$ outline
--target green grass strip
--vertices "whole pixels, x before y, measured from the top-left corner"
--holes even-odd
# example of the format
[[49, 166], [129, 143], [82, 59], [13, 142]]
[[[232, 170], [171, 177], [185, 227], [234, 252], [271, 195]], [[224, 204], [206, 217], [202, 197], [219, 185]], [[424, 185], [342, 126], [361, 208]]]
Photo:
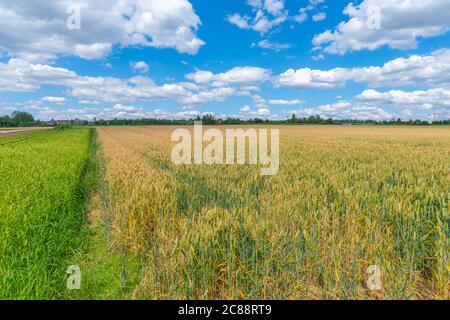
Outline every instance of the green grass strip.
[[92, 136], [92, 128], [76, 128], [37, 133], [24, 137], [6, 139], [0, 147], [0, 175], [1, 179], [0, 198], [0, 299], [63, 299], [67, 297], [66, 282], [67, 277], [66, 270], [72, 258], [83, 244], [84, 232], [85, 203], [92, 181], [87, 180], [89, 170], [88, 159]]

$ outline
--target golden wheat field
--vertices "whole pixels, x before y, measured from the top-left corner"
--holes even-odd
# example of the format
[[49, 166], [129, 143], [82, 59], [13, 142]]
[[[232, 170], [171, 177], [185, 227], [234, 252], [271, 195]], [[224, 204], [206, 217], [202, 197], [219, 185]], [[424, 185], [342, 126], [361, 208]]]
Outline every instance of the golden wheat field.
[[[175, 127], [103, 127], [97, 129], [101, 156], [104, 162], [104, 183], [101, 194], [104, 204], [100, 214], [108, 236], [108, 247], [122, 256], [122, 264], [126, 264], [129, 256], [138, 257], [138, 263], [129, 294], [129, 298], [179, 299], [449, 299], [449, 259], [450, 237], [449, 197], [450, 175], [450, 128], [392, 127], [280, 126], [280, 169], [276, 176], [261, 176], [256, 165], [194, 165], [174, 166], [170, 157], [174, 143], [169, 139]], [[381, 269], [382, 289], [375, 291], [367, 290], [367, 268], [373, 264]]]

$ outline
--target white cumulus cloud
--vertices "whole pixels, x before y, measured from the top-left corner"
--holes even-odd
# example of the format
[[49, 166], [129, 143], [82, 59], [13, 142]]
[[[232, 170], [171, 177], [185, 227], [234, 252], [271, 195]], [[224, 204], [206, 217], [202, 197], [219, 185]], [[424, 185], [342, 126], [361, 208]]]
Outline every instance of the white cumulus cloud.
[[149, 71], [150, 67], [146, 62], [142, 61], [137, 61], [139, 62], [132, 62], [129, 64], [133, 67], [132, 68], [140, 72], [145, 73]]
[[450, 24], [449, 14], [450, 10], [450, 0], [365, 0], [357, 5], [351, 3], [345, 8], [344, 13], [349, 16], [348, 20], [342, 22], [332, 30], [328, 30], [315, 36], [312, 43], [317, 46], [322, 46], [327, 53], [343, 55], [350, 51], [373, 50], [386, 46], [396, 49], [411, 49], [416, 47], [418, 38], [426, 38], [441, 35], [448, 31]]
[[288, 43], [283, 43], [273, 42], [266, 39], [264, 39], [257, 43], [252, 44], [252, 47], [258, 47], [264, 49], [268, 49], [273, 50], [277, 52], [288, 49], [292, 47], [292, 45]]
[[376, 66], [352, 68], [336, 68], [328, 70], [316, 70], [308, 68], [290, 69], [275, 78], [274, 81], [275, 86], [282, 87], [294, 87], [302, 89], [306, 88], [325, 89], [329, 89], [343, 87], [350, 81], [367, 84], [374, 87], [389, 86], [416, 86], [420, 85], [433, 86], [444, 86], [450, 84], [450, 49], [442, 49], [425, 56], [415, 55], [405, 58], [398, 58], [387, 62], [382, 66]]
[[269, 104], [276, 105], [298, 105], [304, 103], [304, 101], [302, 100], [297, 99], [289, 100], [278, 99], [274, 99], [272, 100], [268, 100]]
[[[57, 0], [41, 2], [25, 0], [15, 2], [0, 0], [0, 50], [28, 61], [45, 61], [54, 59], [59, 55], [72, 55], [87, 59], [97, 59], [106, 56], [116, 44], [123, 47], [136, 46], [163, 48], [173, 48], [182, 53], [196, 54], [204, 42], [195, 35], [201, 24], [200, 19], [195, 12], [194, 8], [188, 0], [123, 0], [119, 1], [111, 0], [96, 1], [82, 0]], [[72, 13], [69, 9], [74, 6], [80, 9], [80, 29], [72, 29], [67, 27], [67, 22]]]
[[380, 92], [376, 90], [370, 89], [364, 91], [356, 97], [358, 100], [369, 101], [373, 101], [391, 104], [399, 106], [405, 105], [423, 107], [426, 109], [431, 109], [434, 105], [450, 107], [450, 90], [442, 88], [434, 88], [436, 89], [409, 91], [397, 90], [392, 90], [384, 92]]
[[323, 118], [344, 119], [373, 120], [386, 120], [392, 118], [392, 115], [383, 109], [375, 105], [369, 104], [355, 104], [348, 101], [340, 101], [335, 103], [322, 105], [315, 107], [305, 108], [288, 112], [288, 114], [296, 114], [297, 117], [319, 116]]
[[252, 67], [247, 66], [243, 67], [235, 67], [228, 71], [222, 73], [214, 74], [209, 71], [199, 71], [186, 75], [186, 78], [200, 84], [205, 84], [211, 85], [217, 87], [221, 87], [231, 85], [247, 85], [264, 82], [270, 80], [270, 71], [266, 69], [257, 67]]
[[227, 18], [228, 22], [242, 29], [251, 29], [263, 34], [286, 21], [288, 18], [288, 12], [285, 8], [284, 0], [266, 0], [262, 1], [254, 0], [250, 0], [246, 3], [253, 8], [254, 13], [254, 17], [252, 18], [246, 15], [242, 15], [239, 13], [230, 14]]
[[40, 99], [44, 102], [46, 102], [56, 104], [63, 104], [68, 100], [64, 97], [47, 96]]

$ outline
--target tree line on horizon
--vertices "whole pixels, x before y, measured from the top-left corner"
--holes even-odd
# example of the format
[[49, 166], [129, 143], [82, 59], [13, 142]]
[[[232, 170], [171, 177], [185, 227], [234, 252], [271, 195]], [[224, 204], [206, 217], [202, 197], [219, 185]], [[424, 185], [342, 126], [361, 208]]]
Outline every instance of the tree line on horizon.
[[34, 119], [33, 115], [26, 112], [15, 111], [10, 115], [0, 116], [0, 127], [19, 127], [42, 126], [75, 125], [118, 126], [135, 125], [193, 125], [195, 121], [201, 121], [205, 125], [244, 125], [259, 124], [282, 125], [365, 125], [450, 125], [450, 119], [446, 120], [436, 120], [431, 122], [422, 120], [409, 120], [395, 119], [378, 121], [374, 120], [341, 119], [323, 118], [318, 115], [306, 117], [297, 117], [294, 113], [290, 119], [278, 120], [273, 120], [257, 118], [246, 119], [234, 118], [230, 117], [225, 119], [215, 117], [211, 114], [202, 115], [202, 117], [198, 116], [194, 119], [184, 119], [180, 120], [174, 119], [159, 119], [153, 118], [131, 119], [117, 119], [105, 120], [103, 119], [90, 121], [84, 120], [67, 120], [59, 121], [51, 120], [46, 122]]
[[26, 112], [15, 111], [10, 115], [0, 116], [0, 127], [23, 127], [36, 126], [45, 125], [45, 123], [34, 119], [33, 115], [30, 114]]
[[281, 125], [346, 125], [358, 124], [375, 125], [450, 125], [450, 119], [430, 122], [422, 120], [404, 120], [400, 119], [384, 120], [380, 121], [372, 120], [343, 119], [343, 120], [328, 118], [323, 118], [318, 115], [306, 117], [298, 117], [293, 113], [292, 118], [281, 120], [265, 119], [259, 118], [243, 119], [230, 117], [225, 119], [221, 118], [217, 118], [210, 114], [206, 114], [201, 117], [197, 116], [196, 118], [179, 120], [175, 119], [159, 119], [153, 118], [131, 119], [120, 119], [116, 118], [111, 120], [104, 120], [102, 119], [91, 122], [91, 124], [101, 126], [120, 126], [133, 125], [137, 126], [148, 125], [193, 125], [195, 121], [202, 121], [202, 125], [247, 125], [258, 124]]

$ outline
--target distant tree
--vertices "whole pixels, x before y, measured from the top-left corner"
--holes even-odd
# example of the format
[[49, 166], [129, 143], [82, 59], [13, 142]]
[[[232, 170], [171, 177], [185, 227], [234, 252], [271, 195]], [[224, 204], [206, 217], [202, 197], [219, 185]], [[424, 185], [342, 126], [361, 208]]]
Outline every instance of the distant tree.
[[292, 116], [291, 121], [291, 123], [296, 123], [297, 121], [296, 115], [295, 112]]
[[34, 123], [34, 117], [30, 114], [26, 112], [22, 112], [16, 111], [12, 113], [12, 116], [13, 120], [17, 126], [28, 126]]
[[216, 121], [213, 115], [209, 114], [207, 114], [203, 116], [202, 121], [204, 125], [215, 125], [216, 123]]
[[0, 117], [0, 127], [8, 127], [10, 122], [10, 117], [8, 115]]

